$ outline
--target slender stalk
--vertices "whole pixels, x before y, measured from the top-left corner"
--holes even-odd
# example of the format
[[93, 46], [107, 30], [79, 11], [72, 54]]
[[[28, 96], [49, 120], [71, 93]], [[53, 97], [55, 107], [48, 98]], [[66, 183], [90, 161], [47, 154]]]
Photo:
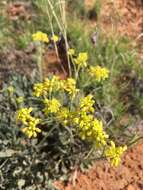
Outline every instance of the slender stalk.
[[61, 12], [62, 10], [61, 15], [62, 20], [63, 32], [65, 43], [66, 49], [66, 53], [68, 64], [69, 74], [70, 78], [72, 75], [71, 70], [70, 59], [68, 53], [69, 45], [68, 44], [67, 33], [67, 29], [66, 14], [66, 4], [65, 0], [61, 1], [62, 0], [59, 0], [60, 6], [60, 10]]
[[51, 128], [52, 129], [48, 132], [47, 133], [37, 146], [39, 149], [41, 147], [49, 136], [57, 127], [56, 125], [55, 127]]
[[38, 48], [38, 64], [37, 62], [38, 66], [39, 74], [39, 78], [42, 83], [43, 80], [43, 74], [42, 61], [42, 56], [43, 58], [42, 52], [43, 48], [41, 42]]
[[[49, 6], [47, 6], [47, 0], [45, 0], [45, 4], [46, 10], [48, 17], [51, 30], [52, 36], [54, 36], [55, 35], [53, 25], [51, 16], [49, 8]], [[58, 61], [61, 62], [59, 55], [58, 48], [56, 43], [54, 40], [54, 46], [56, 53]], [[65, 69], [61, 63], [60, 66], [66, 76], [66, 72]]]
[[53, 6], [50, 0], [47, 0], [48, 3], [53, 15], [54, 16], [60, 30], [61, 31], [62, 31], [62, 27], [56, 14]]

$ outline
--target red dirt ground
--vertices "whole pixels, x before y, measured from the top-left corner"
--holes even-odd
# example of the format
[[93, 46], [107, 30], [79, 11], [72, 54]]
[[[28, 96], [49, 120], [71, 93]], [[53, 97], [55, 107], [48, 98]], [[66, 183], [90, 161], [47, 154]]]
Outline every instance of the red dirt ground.
[[63, 184], [56, 183], [56, 187], [57, 187], [61, 190], [143, 190], [143, 141], [139, 143], [134, 147], [133, 147], [125, 154], [121, 165], [117, 168], [111, 168], [107, 162], [103, 161], [96, 162], [93, 168], [89, 170], [89, 171], [85, 173], [77, 172], [77, 174], [75, 186], [70, 183], [66, 186], [62, 185]]

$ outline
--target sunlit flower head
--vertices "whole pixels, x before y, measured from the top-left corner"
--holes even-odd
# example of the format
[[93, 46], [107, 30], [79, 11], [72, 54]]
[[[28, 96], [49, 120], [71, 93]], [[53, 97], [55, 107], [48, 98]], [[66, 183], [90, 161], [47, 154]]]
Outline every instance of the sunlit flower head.
[[16, 118], [17, 121], [21, 121], [23, 124], [27, 125], [28, 123], [29, 118], [31, 117], [30, 114], [32, 112], [33, 108], [31, 107], [29, 108], [22, 108], [18, 110]]
[[51, 38], [52, 41], [57, 42], [59, 39], [60, 38], [56, 35], [53, 35]]
[[88, 54], [85, 52], [81, 52], [83, 53], [79, 53], [78, 57], [75, 59], [74, 60], [75, 64], [79, 65], [81, 67], [86, 67], [87, 65], [88, 58]]
[[39, 133], [41, 132], [41, 128], [40, 130], [37, 126], [40, 122], [41, 120], [37, 118], [31, 116], [31, 111], [32, 113], [33, 108], [29, 107], [31, 108], [22, 108], [19, 110], [18, 111], [16, 119], [18, 123], [19, 120], [23, 125], [25, 125], [23, 129], [22, 128], [22, 132], [26, 134], [29, 138], [34, 137], [36, 137], [38, 132]]
[[94, 107], [93, 106], [95, 102], [93, 99], [93, 96], [91, 95], [87, 95], [87, 96], [80, 99], [80, 106], [79, 104], [81, 111], [90, 112], [94, 112]]
[[65, 125], [69, 124], [71, 116], [71, 114], [68, 108], [64, 107], [60, 108], [60, 109], [57, 113], [57, 119], [64, 125]]
[[43, 110], [46, 115], [50, 113], [57, 113], [59, 110], [61, 106], [60, 102], [56, 99], [54, 98], [50, 100], [49, 99], [45, 99], [44, 102], [45, 107], [44, 110]]
[[34, 118], [35, 117], [30, 117], [29, 120], [28, 125], [22, 129], [22, 132], [26, 134], [29, 138], [33, 137], [37, 137], [37, 133], [40, 133], [41, 132], [41, 128], [40, 130], [37, 126], [40, 122], [40, 119]]
[[45, 92], [43, 83], [36, 83], [35, 85], [34, 83], [33, 92], [33, 96], [39, 97], [45, 94], [43, 93]]
[[109, 70], [108, 69], [104, 67], [96, 66], [95, 67], [91, 66], [90, 69], [90, 71], [89, 71], [92, 77], [95, 77], [95, 81], [96, 80], [99, 82], [108, 78], [109, 76]]
[[73, 78], [69, 78], [66, 80], [64, 80], [62, 85], [64, 86], [62, 86], [65, 91], [72, 97], [74, 97], [79, 90], [76, 88], [76, 82]]
[[105, 156], [106, 156], [108, 160], [109, 158], [109, 160], [111, 164], [111, 165], [116, 167], [120, 164], [121, 160], [121, 157], [123, 153], [127, 150], [127, 146], [123, 146], [122, 148], [122, 146], [116, 147], [114, 142], [113, 141], [109, 142], [112, 144], [107, 148], [106, 148], [105, 152]]
[[47, 42], [48, 43], [49, 42], [49, 38], [48, 38], [47, 34], [40, 31], [38, 31], [32, 35], [33, 41]]
[[73, 56], [75, 54], [75, 50], [73, 49], [69, 49], [68, 51], [68, 55]]

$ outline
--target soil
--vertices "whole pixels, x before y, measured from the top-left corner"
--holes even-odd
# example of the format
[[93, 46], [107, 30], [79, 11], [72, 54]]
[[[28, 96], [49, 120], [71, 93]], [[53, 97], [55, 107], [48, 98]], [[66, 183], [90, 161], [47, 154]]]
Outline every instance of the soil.
[[74, 185], [70, 182], [66, 187], [62, 184], [56, 183], [55, 186], [60, 190], [143, 190], [143, 161], [142, 157], [143, 153], [143, 141], [142, 141], [133, 147], [125, 154], [121, 165], [117, 168], [111, 168], [108, 163], [104, 161], [100, 161], [95, 163], [94, 167], [85, 173], [81, 173], [80, 171], [77, 172], [76, 181]]

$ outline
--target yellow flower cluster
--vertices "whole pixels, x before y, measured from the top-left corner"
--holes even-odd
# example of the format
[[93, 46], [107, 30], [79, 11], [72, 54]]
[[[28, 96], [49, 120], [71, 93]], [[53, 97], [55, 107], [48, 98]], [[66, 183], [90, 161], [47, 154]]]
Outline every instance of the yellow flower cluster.
[[45, 79], [43, 83], [36, 83], [34, 86], [33, 91], [34, 89], [33, 95], [37, 97], [44, 96], [46, 96], [48, 93], [53, 91], [57, 91], [61, 88], [62, 82], [59, 78], [58, 76], [53, 76], [51, 79], [51, 80], [47, 78]]
[[109, 76], [109, 70], [107, 68], [103, 68], [99, 66], [94, 66], [96, 67], [91, 66], [90, 68], [90, 72], [91, 76], [95, 77], [95, 79], [99, 82], [102, 80], [104, 80], [108, 78]]
[[72, 115], [69, 109], [65, 107], [62, 107], [57, 113], [57, 117], [58, 121], [60, 121], [64, 126], [68, 126], [66, 125], [70, 124], [71, 117]]
[[75, 115], [72, 120], [73, 125], [74, 124], [78, 131], [81, 138], [81, 139], [90, 141], [91, 142], [92, 142], [98, 147], [102, 146], [106, 144], [106, 140], [108, 137], [108, 135], [104, 132], [103, 127], [103, 126], [102, 122], [94, 118], [94, 115], [90, 114], [94, 112], [94, 106], [93, 108], [95, 101], [93, 100], [93, 96], [89, 94], [89, 95], [83, 98], [81, 98], [79, 105], [79, 109], [75, 114]]
[[32, 117], [30, 114], [32, 112], [32, 108], [23, 108], [19, 110], [17, 116], [16, 120], [19, 121], [21, 121], [25, 126], [22, 130], [29, 138], [33, 137], [37, 137], [37, 133], [40, 133], [41, 132], [41, 128], [40, 130], [37, 126], [40, 122], [40, 119]]
[[75, 54], [75, 50], [73, 49], [69, 49], [68, 51], [68, 55], [73, 56]]
[[33, 91], [34, 89], [33, 95], [37, 97], [44, 96], [46, 96], [49, 92], [56, 91], [60, 90], [61, 89], [65, 90], [71, 97], [74, 97], [78, 91], [78, 89], [76, 87], [76, 82], [73, 78], [69, 78], [65, 80], [60, 80], [59, 77], [55, 76], [54, 75], [50, 81], [47, 77], [43, 83], [36, 83], [34, 86]]
[[43, 83], [37, 83], [35, 84], [34, 85], [33, 89], [34, 93], [33, 91], [33, 96], [39, 97], [46, 94], [46, 91], [44, 87]]
[[106, 147], [105, 153], [105, 156], [108, 157], [106, 158], [110, 160], [111, 165], [116, 167], [120, 164], [121, 160], [121, 157], [123, 153], [127, 150], [127, 146], [120, 147], [122, 146], [116, 147], [114, 142], [112, 140], [111, 142], [111, 147], [110, 145], [107, 149]]
[[82, 140], [87, 140], [94, 143], [97, 147], [100, 147], [105, 145], [106, 143], [106, 141], [108, 137], [108, 135], [104, 132], [103, 127], [103, 126], [102, 122], [94, 118], [93, 115], [89, 115], [84, 112], [83, 113], [79, 113], [81, 114], [77, 116], [79, 117], [73, 119], [73, 123], [77, 125], [76, 126], [79, 132], [79, 134]]
[[81, 52], [83, 53], [79, 53], [78, 57], [75, 59], [74, 60], [75, 64], [79, 65], [81, 67], [86, 67], [87, 66], [88, 54], [85, 52]]
[[48, 38], [47, 34], [44, 33], [40, 31], [38, 31], [32, 35], [32, 37], [34, 41], [47, 42], [48, 43], [49, 42], [49, 38]]
[[65, 91], [72, 97], [74, 97], [79, 90], [76, 88], [76, 81], [72, 78], [68, 78], [68, 79], [63, 81], [62, 86]]
[[56, 35], [53, 35], [51, 39], [53, 42], [57, 42], [59, 39], [60, 38]]
[[80, 105], [80, 109], [82, 112], [86, 112], [86, 113], [90, 112], [94, 112], [94, 110], [93, 106], [95, 103], [94, 99], [93, 101], [93, 96], [91, 95], [89, 95], [85, 97], [80, 99], [80, 103], [79, 107]]
[[45, 99], [44, 102], [45, 106], [44, 110], [43, 110], [46, 115], [50, 113], [57, 113], [59, 110], [61, 106], [60, 102], [56, 99], [54, 98], [50, 100], [49, 99]]
[[53, 76], [50, 81], [47, 77], [47, 79], [45, 79], [44, 84], [43, 84], [45, 89], [50, 92], [54, 91], [58, 91], [61, 87], [62, 83], [62, 79], [61, 81], [60, 78], [57, 76]]

